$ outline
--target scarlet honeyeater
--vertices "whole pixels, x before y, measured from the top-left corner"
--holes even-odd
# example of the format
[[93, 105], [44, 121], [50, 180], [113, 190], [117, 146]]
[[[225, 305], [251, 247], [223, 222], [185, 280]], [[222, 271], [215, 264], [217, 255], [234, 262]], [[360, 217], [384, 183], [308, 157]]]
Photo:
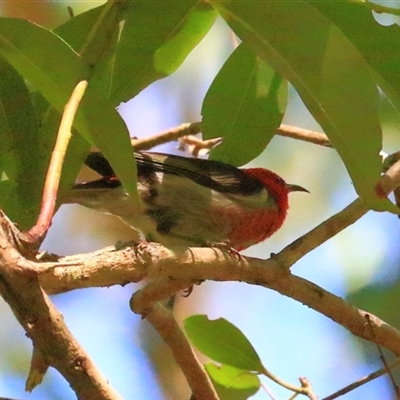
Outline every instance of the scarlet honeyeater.
[[138, 191], [143, 206], [139, 209], [134, 209], [126, 192], [108, 162], [100, 152], [92, 152], [84, 163], [103, 177], [97, 180], [75, 184], [64, 202], [69, 203], [77, 203], [102, 212], [118, 216], [127, 224], [141, 233], [145, 239], [158, 242], [168, 247], [207, 246], [224, 243], [239, 251], [247, 248], [268, 238], [282, 226], [287, 214], [289, 192], [306, 190], [300, 186], [288, 184], [274, 172], [261, 168], [240, 169], [222, 162], [154, 153], [135, 153], [137, 165]]

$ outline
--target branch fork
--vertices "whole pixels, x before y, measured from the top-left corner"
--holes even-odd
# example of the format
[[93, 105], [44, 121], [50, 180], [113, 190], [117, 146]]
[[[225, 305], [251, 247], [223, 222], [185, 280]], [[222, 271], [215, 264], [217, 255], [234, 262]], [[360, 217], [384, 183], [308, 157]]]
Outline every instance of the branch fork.
[[[133, 311], [145, 317], [160, 334], [170, 347], [178, 364], [182, 367], [196, 399], [218, 399], [208, 377], [170, 311], [163, 306], [160, 301], [192, 285], [194, 281], [210, 280], [223, 281], [240, 281], [267, 287], [292, 298], [310, 307], [335, 321], [359, 337], [373, 341], [400, 357], [400, 332], [370, 314], [368, 327], [366, 323], [365, 312], [356, 308], [311, 282], [290, 273], [290, 269], [300, 258], [360, 218], [368, 211], [358, 198], [342, 211], [321, 224], [285, 248], [271, 259], [261, 260], [242, 256], [239, 261], [227, 252], [217, 248], [193, 248], [177, 255], [157, 244], [142, 244], [135, 246], [112, 247], [90, 254], [59, 258], [57, 262], [46, 262], [30, 259], [31, 253], [24, 237], [4, 214], [0, 214], [0, 293], [7, 301], [34, 344], [36, 350], [41, 352], [46, 363], [59, 369], [82, 399], [119, 399], [68, 330], [59, 314], [45, 293], [58, 293], [85, 287], [113, 285], [152, 279], [148, 285], [133, 295], [130, 305]], [[396, 161], [382, 177], [379, 184], [386, 195], [400, 184], [400, 161]], [[190, 126], [184, 126], [185, 134], [190, 130]], [[320, 144], [326, 145], [320, 136]]]

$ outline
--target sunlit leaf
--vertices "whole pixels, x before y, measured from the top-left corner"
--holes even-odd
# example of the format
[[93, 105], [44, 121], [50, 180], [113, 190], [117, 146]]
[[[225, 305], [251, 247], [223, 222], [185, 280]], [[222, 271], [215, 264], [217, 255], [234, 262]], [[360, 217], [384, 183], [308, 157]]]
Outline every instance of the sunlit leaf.
[[191, 51], [201, 40], [209, 30], [214, 22], [217, 14], [208, 4], [194, 0], [185, 0], [177, 2], [173, 0], [166, 0], [162, 2], [140, 1], [129, 1], [129, 7], [116, 54], [112, 89], [110, 98], [115, 106], [124, 101], [131, 99], [152, 82], [169, 75], [179, 67]]
[[243, 400], [247, 399], [256, 393], [257, 393], [260, 387], [260, 380], [257, 375], [248, 371], [235, 368], [228, 365], [224, 365], [218, 366], [212, 363], [207, 363], [205, 366], [206, 370], [210, 377], [220, 399], [221, 400]]
[[241, 369], [262, 372], [264, 369], [260, 359], [253, 346], [239, 329], [225, 319], [221, 318], [211, 321], [204, 315], [194, 315], [186, 319], [184, 323], [185, 330], [192, 343], [203, 353], [215, 361]]

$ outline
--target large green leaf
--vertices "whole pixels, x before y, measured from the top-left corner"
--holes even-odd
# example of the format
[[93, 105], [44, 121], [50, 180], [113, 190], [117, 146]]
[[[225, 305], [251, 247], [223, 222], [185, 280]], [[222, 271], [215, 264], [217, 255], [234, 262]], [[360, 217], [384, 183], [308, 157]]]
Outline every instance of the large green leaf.
[[[27, 227], [33, 223], [37, 214], [41, 191], [41, 180], [38, 172], [41, 161], [37, 150], [38, 146], [38, 125], [32, 104], [30, 94], [22, 78], [9, 63], [0, 56], [0, 155], [2, 168], [10, 181], [8, 187], [2, 186], [8, 192], [2, 199], [14, 199], [0, 204], [7, 214], [12, 211], [14, 221], [19, 223], [22, 228]], [[14, 192], [10, 198], [10, 191]]]
[[[0, 52], [15, 69], [24, 77], [29, 80], [56, 110], [61, 113], [83, 69], [82, 63], [78, 54], [74, 52], [69, 45], [54, 33], [27, 21], [23, 20], [0, 18]], [[137, 200], [135, 164], [126, 127], [122, 119], [101, 92], [89, 86], [77, 115], [74, 125], [78, 131], [99, 148], [107, 157], [124, 185], [131, 195], [133, 201]]]
[[[69, 96], [81, 67], [79, 59], [65, 43], [45, 29], [24, 20], [0, 18], [0, 51], [7, 60], [22, 76], [30, 81], [40, 92], [32, 95], [35, 100], [35, 110], [40, 123], [40, 134], [36, 141], [32, 138], [25, 142], [30, 145], [29, 153], [40, 161], [27, 171], [26, 176], [36, 187], [36, 196], [29, 194], [29, 182], [25, 182], [21, 185], [18, 181], [11, 180], [8, 186], [3, 186], [7, 192], [2, 196], [4, 200], [3, 206], [7, 213], [14, 221], [18, 222], [23, 229], [27, 229], [33, 225], [39, 209], [45, 176], [58, 127], [59, 116], [56, 120], [57, 125], [52, 124], [49, 126], [45, 121], [50, 111], [48, 104], [52, 102], [62, 113], [63, 107]], [[15, 150], [20, 158], [24, 156], [24, 149], [20, 148]], [[29, 109], [26, 104], [17, 111], [22, 113]], [[8, 85], [3, 74], [0, 78]], [[25, 166], [29, 167], [29, 161]]]
[[[104, 10], [105, 5], [91, 9], [70, 19], [53, 30], [56, 34], [66, 41], [78, 54], [81, 51], [87, 41], [91, 31]], [[90, 79], [90, 85], [96, 87], [100, 92], [101, 90], [103, 96], [108, 96], [110, 90], [113, 66], [113, 58], [116, 48], [119, 30], [115, 30], [109, 39], [109, 43], [105, 46], [105, 50], [100, 60], [97, 61], [92, 75]]]
[[365, 62], [359, 52], [333, 24], [313, 6], [304, 1], [257, 2], [227, 1], [210, 0], [239, 37], [261, 57], [294, 86], [310, 111], [323, 128], [343, 160], [358, 193], [369, 207], [379, 210], [395, 209], [387, 199], [378, 198], [374, 189], [380, 176], [381, 164], [379, 153], [381, 146], [381, 133], [378, 116], [378, 91]]
[[124, 101], [131, 99], [152, 82], [169, 75], [177, 69], [191, 51], [201, 40], [208, 31], [214, 22], [217, 14], [208, 4], [195, 0], [185, 0], [181, 1], [165, 0], [161, 2], [143, 1], [133, 0], [129, 2], [129, 7], [116, 54], [112, 88], [110, 99], [115, 106]]
[[[374, 77], [396, 108], [398, 113], [400, 113], [400, 98], [399, 59], [398, 54], [400, 50], [400, 27], [395, 24], [391, 26], [383, 26], [377, 23], [372, 14], [364, 5], [350, 2], [337, 1], [310, 2], [310, 4], [327, 17], [359, 51], [374, 72]], [[368, 32], [367, 36], [364, 32]]]
[[193, 344], [204, 354], [216, 361], [225, 364], [241, 369], [251, 371], [263, 372], [264, 368], [259, 357], [254, 348], [248, 340], [240, 330], [228, 321], [222, 318], [216, 320], [210, 321], [206, 315], [195, 315], [187, 318], [184, 322], [185, 331]]
[[287, 83], [280, 78], [270, 67], [245, 45], [241, 44], [228, 59], [214, 80], [205, 97], [202, 108], [202, 132], [204, 138], [223, 137], [222, 143], [211, 151], [210, 157], [237, 166], [245, 164], [257, 157], [266, 147], [280, 125], [287, 104]]
[[[110, 91], [111, 79], [114, 68], [114, 55], [116, 50], [118, 34], [118, 28], [113, 32], [109, 32], [110, 27], [118, 20], [124, 17], [124, 13], [117, 9], [109, 11], [113, 13], [108, 22], [104, 19], [103, 30], [97, 32], [97, 45], [103, 49], [99, 54], [101, 54], [95, 65], [89, 88], [82, 102], [82, 109], [87, 122], [91, 138], [96, 145], [104, 154], [112, 165], [116, 173], [132, 196], [136, 195], [136, 168], [126, 125], [114, 108], [106, 98]], [[93, 28], [103, 15], [105, 5], [91, 10], [76, 17], [54, 30], [76, 49], [81, 49], [85, 44], [92, 33]]]
[[62, 40], [56, 35], [46, 29], [25, 20], [4, 18], [0, 18], [0, 52], [3, 56], [20, 74], [34, 85], [52, 105], [62, 112], [65, 105], [76, 83], [83, 66], [78, 56], [67, 43]]
[[56, 27], [53, 31], [59, 36], [67, 42], [77, 53], [79, 53], [86, 41], [89, 33], [100, 16], [103, 11], [105, 6], [103, 5], [98, 7], [93, 8], [85, 12], [75, 16], [69, 19], [64, 23]]
[[136, 170], [136, 165], [127, 128], [124, 121], [108, 100], [98, 95], [97, 91], [89, 87], [85, 96], [82, 102], [82, 108], [90, 130], [91, 136], [95, 144], [110, 162], [115, 172], [123, 184], [125, 189], [129, 192], [133, 201], [137, 201]]

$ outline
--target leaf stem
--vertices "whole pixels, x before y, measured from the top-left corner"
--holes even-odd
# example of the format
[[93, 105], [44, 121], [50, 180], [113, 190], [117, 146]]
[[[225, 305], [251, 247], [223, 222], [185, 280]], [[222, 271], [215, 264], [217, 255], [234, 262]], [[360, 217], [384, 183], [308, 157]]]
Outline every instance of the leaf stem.
[[37, 242], [39, 245], [44, 239], [51, 224], [51, 220], [54, 213], [57, 196], [63, 163], [67, 149], [71, 136], [71, 130], [78, 107], [83, 97], [88, 85], [87, 81], [83, 80], [76, 85], [72, 93], [70, 98], [65, 106], [58, 132], [56, 143], [52, 155], [46, 177], [43, 194], [40, 213], [36, 224], [26, 234], [28, 238], [31, 242]]

